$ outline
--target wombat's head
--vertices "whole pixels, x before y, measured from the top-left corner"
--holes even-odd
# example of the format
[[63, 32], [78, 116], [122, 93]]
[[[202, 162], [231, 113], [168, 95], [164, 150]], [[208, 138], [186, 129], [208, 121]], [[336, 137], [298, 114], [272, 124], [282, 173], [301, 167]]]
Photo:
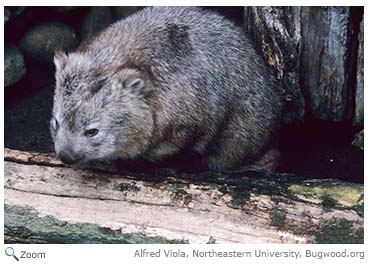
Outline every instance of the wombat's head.
[[151, 88], [151, 82], [139, 71], [133, 68], [123, 68], [109, 72], [98, 65], [86, 55], [79, 53], [72, 53], [68, 55], [57, 52], [54, 59], [56, 70], [56, 85], [51, 123], [51, 131], [56, 153], [63, 162], [73, 165], [78, 165], [94, 160], [107, 160], [119, 158], [133, 158], [143, 153], [148, 145], [153, 129], [153, 119], [146, 97]]

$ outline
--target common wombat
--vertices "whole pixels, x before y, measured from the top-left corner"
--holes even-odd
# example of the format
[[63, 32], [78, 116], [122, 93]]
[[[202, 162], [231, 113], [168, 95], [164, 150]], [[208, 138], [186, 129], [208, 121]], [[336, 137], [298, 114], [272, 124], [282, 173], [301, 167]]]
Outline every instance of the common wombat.
[[67, 55], [57, 51], [54, 61], [56, 68], [56, 86], [51, 129], [57, 155], [67, 164], [79, 165], [95, 160], [135, 159], [139, 158], [157, 162], [187, 149], [202, 154], [206, 169], [219, 170], [233, 168], [244, 161], [256, 169], [272, 169], [269, 156], [276, 152], [272, 150], [277, 129], [280, 122], [282, 103], [276, 79], [243, 31], [225, 18], [213, 12], [198, 8], [180, 7], [150, 7], [114, 24], [83, 44], [74, 52]]

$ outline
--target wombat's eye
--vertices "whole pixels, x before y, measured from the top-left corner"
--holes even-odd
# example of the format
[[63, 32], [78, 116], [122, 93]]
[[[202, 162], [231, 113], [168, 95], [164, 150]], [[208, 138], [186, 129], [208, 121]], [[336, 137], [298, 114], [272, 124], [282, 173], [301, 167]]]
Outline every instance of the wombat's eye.
[[88, 129], [90, 130], [86, 130], [84, 134], [85, 136], [89, 137], [93, 137], [98, 134], [99, 130], [97, 129]]

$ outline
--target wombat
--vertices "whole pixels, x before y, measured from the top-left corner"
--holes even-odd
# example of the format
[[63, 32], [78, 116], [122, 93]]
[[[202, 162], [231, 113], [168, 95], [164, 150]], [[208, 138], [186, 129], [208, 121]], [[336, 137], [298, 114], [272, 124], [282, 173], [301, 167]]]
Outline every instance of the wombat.
[[282, 100], [279, 91], [279, 84], [274, 75], [245, 33], [236, 25], [217, 13], [200, 8], [184, 7], [150, 7], [142, 10], [123, 20], [116, 22], [84, 43], [73, 53], [56, 52], [54, 60], [56, 68], [56, 85], [51, 130], [57, 156], [65, 163], [78, 166], [93, 161], [101, 161], [141, 159], [158, 162], [187, 150], [201, 155], [204, 168], [210, 170], [221, 170], [232, 169], [244, 162], [255, 169], [272, 170], [275, 166], [272, 156], [278, 155], [274, 148], [281, 117]]

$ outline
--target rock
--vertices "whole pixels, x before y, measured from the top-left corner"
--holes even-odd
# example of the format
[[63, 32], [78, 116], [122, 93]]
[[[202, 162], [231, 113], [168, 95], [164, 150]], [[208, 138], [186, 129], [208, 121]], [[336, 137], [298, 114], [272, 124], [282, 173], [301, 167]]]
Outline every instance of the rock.
[[61, 23], [46, 23], [34, 27], [23, 36], [19, 42], [21, 49], [33, 58], [40, 61], [47, 61], [51, 62], [53, 58], [55, 50], [61, 50], [68, 51], [76, 47], [79, 43], [78, 37], [76, 35], [73, 29], [66, 25]]
[[261, 49], [267, 61], [274, 69], [277, 75], [278, 79], [282, 80], [284, 90], [283, 95], [286, 100], [286, 110], [283, 118], [285, 123], [289, 123], [303, 119], [305, 110], [305, 102], [300, 88], [299, 75], [299, 67], [301, 47], [301, 27], [300, 23], [301, 7], [247, 7], [247, 17], [249, 20], [247, 24], [249, 33], [253, 36], [255, 41]]
[[100, 7], [96, 6], [98, 7], [92, 7], [84, 19], [81, 28], [80, 33], [81, 39], [85, 39], [89, 37], [102, 30], [113, 22], [113, 15], [110, 7]]
[[362, 20], [360, 24], [359, 41], [358, 53], [357, 68], [357, 72], [355, 103], [355, 109], [354, 124], [362, 126], [364, 125], [364, 20]]
[[145, 7], [127, 6], [116, 6], [115, 8], [114, 6], [114, 11], [116, 19], [122, 19], [127, 17], [131, 15], [144, 8]]
[[24, 76], [26, 72], [26, 68], [25, 66], [22, 52], [14, 45], [12, 44], [5, 48], [4, 55], [4, 81], [5, 87], [15, 83], [20, 80]]
[[307, 94], [306, 102], [312, 115], [323, 120], [341, 121], [350, 117], [351, 111], [346, 106], [350, 104], [351, 98], [351, 94], [348, 90], [349, 74], [349, 70], [352, 66], [348, 60], [348, 56], [353, 53], [350, 49], [350, 28], [351, 20], [350, 7], [328, 7], [324, 8], [316, 7], [302, 7], [301, 18], [302, 39], [303, 47], [301, 61], [302, 77], [305, 94]]
[[356, 147], [361, 148], [359, 149], [364, 150], [364, 128], [362, 131], [358, 132], [355, 136], [353, 142], [352, 140], [352, 145], [354, 145]]
[[4, 22], [5, 24], [10, 20], [11, 14], [10, 10], [6, 8], [4, 8]]

